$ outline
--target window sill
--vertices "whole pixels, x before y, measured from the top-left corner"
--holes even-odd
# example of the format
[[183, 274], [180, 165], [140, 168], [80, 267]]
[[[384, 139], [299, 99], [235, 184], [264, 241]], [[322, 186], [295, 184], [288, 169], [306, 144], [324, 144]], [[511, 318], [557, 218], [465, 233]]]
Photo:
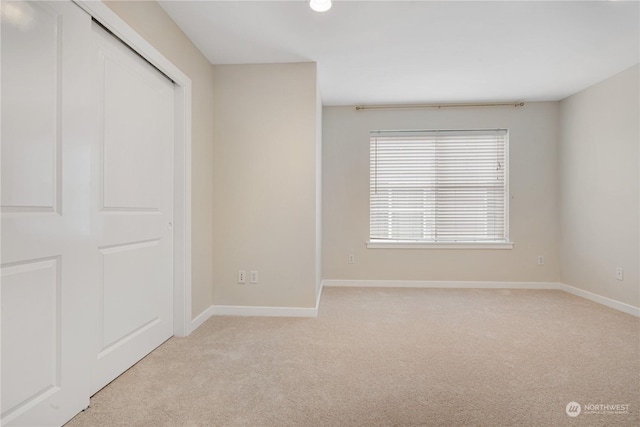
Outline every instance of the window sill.
[[476, 243], [472, 242], [462, 243], [431, 243], [404, 241], [367, 241], [367, 248], [372, 249], [456, 249], [489, 249], [508, 250], [513, 249], [514, 243], [512, 242], [502, 242], [498, 243], [486, 242], [480, 242]]

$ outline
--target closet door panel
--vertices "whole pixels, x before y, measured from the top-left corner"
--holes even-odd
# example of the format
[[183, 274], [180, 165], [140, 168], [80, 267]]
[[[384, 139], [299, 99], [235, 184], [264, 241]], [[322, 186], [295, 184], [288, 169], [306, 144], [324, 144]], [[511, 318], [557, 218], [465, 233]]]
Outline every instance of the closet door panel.
[[62, 425], [89, 404], [87, 377], [90, 366], [90, 349], [87, 338], [92, 333], [88, 319], [94, 316], [88, 303], [93, 298], [92, 273], [98, 267], [99, 255], [88, 250], [92, 245], [90, 177], [88, 173], [91, 145], [90, 81], [90, 42], [91, 18], [72, 2], [38, 2], [2, 1], [2, 122], [1, 273], [2, 326], [1, 399], [1, 425]]

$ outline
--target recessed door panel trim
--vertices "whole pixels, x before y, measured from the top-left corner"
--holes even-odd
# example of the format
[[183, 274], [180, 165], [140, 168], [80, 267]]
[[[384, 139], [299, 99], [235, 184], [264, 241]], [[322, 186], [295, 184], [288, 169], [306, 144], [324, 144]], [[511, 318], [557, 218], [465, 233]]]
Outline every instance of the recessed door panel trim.
[[[126, 49], [119, 42], [114, 45], [100, 44], [98, 56], [101, 84], [99, 90], [101, 101], [100, 127], [104, 130], [101, 134], [102, 150], [101, 175], [102, 211], [119, 212], [159, 212], [163, 194], [166, 190], [165, 183], [157, 181], [155, 177], [161, 175], [166, 168], [165, 164], [150, 160], [166, 158], [162, 151], [165, 145], [158, 142], [165, 134], [158, 134], [161, 124], [173, 121], [172, 112], [163, 111], [166, 117], [157, 115], [160, 111], [155, 111], [153, 117], [143, 106], [145, 102], [134, 108], [139, 99], [155, 99], [154, 105], [163, 105], [167, 101], [173, 104], [173, 83], [148, 62]], [[137, 111], [137, 120], [129, 120], [129, 115], [123, 110], [108, 108], [125, 102]], [[113, 38], [109, 33], [104, 33], [105, 37]], [[124, 143], [122, 138], [132, 138]], [[122, 55], [123, 51], [130, 55]]]
[[161, 239], [153, 239], [144, 241], [134, 242], [123, 244], [111, 245], [99, 248], [101, 256], [100, 267], [100, 281], [98, 293], [98, 332], [99, 350], [97, 358], [101, 359], [112, 351], [149, 329], [161, 321], [159, 317], [153, 315], [150, 319], [144, 320], [116, 338], [113, 338], [107, 341], [105, 337], [105, 296], [107, 283], [105, 277], [105, 265], [109, 255], [113, 255], [153, 248], [158, 248]]
[[110, 343], [103, 347], [101, 349], [97, 356], [98, 359], [101, 359], [108, 355], [113, 351], [124, 345], [138, 336], [144, 333], [160, 323], [162, 319], [156, 317], [151, 320], [136, 328], [130, 332], [111, 343]]
[[[61, 371], [61, 303], [62, 297], [60, 264], [62, 256], [54, 256], [45, 258], [28, 260], [3, 264], [0, 269], [2, 283], [3, 316], [2, 314], [3, 336], [10, 340], [18, 334], [29, 333], [29, 339], [21, 342], [28, 346], [23, 352], [11, 347], [12, 355], [21, 354], [27, 357], [17, 361], [19, 366], [5, 366], [12, 361], [4, 357], [2, 370], [9, 369], [8, 377], [28, 368], [26, 364], [30, 358], [50, 358], [47, 363], [51, 369], [40, 381], [40, 385], [29, 391], [15, 391], [10, 388], [15, 384], [4, 384], [3, 396], [18, 396], [19, 402], [3, 402], [1, 418], [6, 423], [24, 413], [60, 390], [62, 376]], [[24, 303], [28, 303], [37, 291], [39, 300], [30, 305], [46, 303], [41, 298], [48, 293], [53, 300], [50, 307], [23, 307]], [[26, 316], [26, 318], [5, 318], [14, 314], [7, 304], [14, 309], [17, 304], [20, 308], [19, 316]], [[12, 283], [11, 277], [23, 276], [22, 283]], [[38, 344], [37, 337], [43, 338], [49, 343], [41, 343], [37, 349], [33, 346]], [[47, 280], [38, 283], [34, 273]], [[26, 380], [20, 380], [20, 387], [26, 386]], [[37, 324], [44, 326], [44, 330], [36, 330]], [[47, 316], [38, 322], [38, 315]], [[20, 331], [7, 329], [19, 327]], [[7, 372], [2, 372], [6, 382]], [[20, 301], [14, 301], [15, 296]], [[13, 340], [8, 343], [14, 345]], [[21, 292], [25, 293], [19, 298]], [[35, 367], [41, 369], [42, 365]]]
[[[31, 68], [46, 74], [50, 90], [43, 90], [42, 85], [30, 85], [18, 93], [13, 92], [22, 86], [19, 82], [6, 80], [11, 78], [11, 73], [2, 74], [3, 104], [10, 102], [12, 106], [5, 114], [11, 114], [13, 119], [4, 120], [2, 138], [12, 139], [20, 136], [20, 128], [27, 128], [27, 132], [33, 132], [33, 128], [40, 129], [42, 124], [27, 124], [13, 116], [29, 114], [33, 117], [40, 119], [44, 114], [34, 114], [32, 104], [27, 112], [24, 102], [16, 102], [16, 98], [23, 99], [37, 99], [43, 103], [46, 93], [51, 96], [51, 115], [48, 119], [50, 128], [47, 136], [50, 159], [48, 159], [49, 175], [49, 183], [27, 183], [27, 190], [15, 195], [11, 188], [15, 188], [15, 184], [11, 182], [3, 185], [0, 213], [60, 213], [62, 201], [61, 152], [61, 119], [62, 102], [61, 98], [63, 53], [63, 39], [62, 34], [63, 16], [54, 8], [44, 3], [39, 3], [36, 7], [23, 2], [4, 2], [8, 8], [11, 4], [19, 12], [25, 15], [32, 13], [31, 21], [24, 23], [25, 28], [17, 26], [16, 31], [27, 36], [37, 20], [34, 15], [47, 15], [52, 19], [47, 23], [52, 25], [53, 38], [48, 42], [53, 51], [48, 71], [39, 69], [42, 64], [32, 64]], [[33, 166], [26, 164], [22, 165], [20, 160], [32, 160], [33, 156], [26, 158], [28, 152], [20, 153], [6, 152], [3, 145], [2, 163], [5, 179], [10, 181], [36, 179], [43, 170], [33, 171]], [[44, 192], [48, 193], [44, 200], [31, 199], [32, 189], [42, 197]], [[3, 54], [3, 60], [7, 61], [15, 60], [6, 48]], [[15, 144], [12, 149], [27, 150], [27, 144]], [[5, 31], [9, 31], [14, 27], [9, 23], [4, 21]], [[32, 57], [21, 52], [18, 57], [26, 59]], [[48, 56], [38, 52], [41, 61]], [[23, 69], [21, 75], [28, 71]], [[43, 25], [41, 19], [39, 24]]]

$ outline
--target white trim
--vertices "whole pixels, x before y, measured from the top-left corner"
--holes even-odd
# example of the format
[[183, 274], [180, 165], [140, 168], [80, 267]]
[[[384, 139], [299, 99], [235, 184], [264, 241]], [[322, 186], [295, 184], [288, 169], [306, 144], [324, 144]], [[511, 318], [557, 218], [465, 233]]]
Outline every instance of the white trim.
[[205, 310], [194, 319], [191, 321], [190, 325], [189, 334], [191, 333], [199, 327], [211, 317], [215, 314], [215, 306], [212, 305]]
[[191, 296], [192, 277], [191, 268], [191, 89], [191, 80], [107, 6], [100, 1], [82, 0], [72, 0], [81, 8], [135, 51], [175, 82], [175, 116], [174, 189], [174, 216], [173, 220], [174, 240], [174, 336], [186, 336], [192, 331]]
[[368, 241], [366, 245], [368, 249], [493, 249], [500, 250], [513, 248], [514, 243], [512, 242], [489, 243], [491, 242], [474, 243], [470, 242], [466, 243], [436, 243], [414, 242], [390, 241]]
[[320, 287], [317, 296], [316, 301], [316, 305], [315, 307], [317, 312], [316, 315], [318, 314], [319, 309], [322, 295], [324, 287], [324, 281], [321, 281], [320, 283]]
[[563, 283], [551, 282], [491, 282], [469, 281], [409, 281], [387, 280], [323, 280], [323, 286], [330, 287], [366, 287], [409, 288], [432, 288], [455, 289], [529, 289], [556, 290], [563, 291], [608, 307], [631, 315], [636, 317], [640, 317], [640, 308], [583, 290]]
[[[192, 204], [191, 195], [191, 168], [192, 164], [191, 141], [191, 80], [181, 87], [176, 81], [176, 118], [175, 122], [176, 142], [174, 153], [174, 335], [179, 336], [189, 335], [191, 331], [187, 329], [192, 319], [192, 257], [191, 253], [192, 243], [191, 208]], [[177, 172], [182, 170], [182, 174]]]
[[561, 283], [559, 283], [559, 289], [571, 294], [591, 301], [608, 307], [631, 315], [636, 317], [640, 317], [640, 308], [602, 296], [593, 293], [576, 287]]
[[190, 325], [190, 333], [199, 327], [212, 316], [251, 316], [274, 317], [317, 317], [318, 315], [323, 287], [323, 281], [317, 296], [315, 308], [283, 307], [244, 306], [236, 306], [212, 305], [195, 318]]
[[237, 306], [215, 305], [209, 309], [213, 309], [213, 314], [216, 316], [249, 316], [272, 317], [317, 317], [318, 312], [318, 308], [288, 307], [276, 307], [254, 306]]
[[470, 281], [413, 281], [383, 280], [323, 280], [318, 294], [315, 308], [282, 307], [232, 306], [212, 305], [191, 322], [189, 334], [194, 331], [212, 316], [253, 316], [276, 317], [318, 317], [321, 298], [324, 287], [355, 287], [420, 288], [461, 289], [510, 289], [553, 290], [564, 291], [571, 294], [640, 318], [640, 308], [623, 303], [582, 290], [562, 283], [552, 282], [492, 282]]
[[146, 40], [134, 30], [111, 9], [101, 1], [89, 0], [71, 0], [99, 22], [131, 48], [169, 77], [177, 84], [181, 85], [186, 81], [190, 81], [189, 77], [173, 64], [161, 53]]
[[558, 284], [549, 282], [491, 282], [469, 281], [410, 281], [388, 280], [323, 280], [323, 286], [330, 287], [377, 287], [400, 288], [434, 288], [457, 289], [555, 289], [559, 289]]

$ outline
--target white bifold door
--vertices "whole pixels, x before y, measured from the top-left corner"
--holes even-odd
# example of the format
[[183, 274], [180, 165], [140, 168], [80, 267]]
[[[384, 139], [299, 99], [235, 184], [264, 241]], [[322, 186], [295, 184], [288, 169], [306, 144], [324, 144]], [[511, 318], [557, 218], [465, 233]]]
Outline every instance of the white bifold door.
[[1, 252], [1, 425], [61, 425], [87, 406], [90, 396], [171, 336], [173, 328], [173, 183], [174, 84], [129, 48], [92, 21], [91, 17], [71, 2], [2, 2], [2, 17]]

